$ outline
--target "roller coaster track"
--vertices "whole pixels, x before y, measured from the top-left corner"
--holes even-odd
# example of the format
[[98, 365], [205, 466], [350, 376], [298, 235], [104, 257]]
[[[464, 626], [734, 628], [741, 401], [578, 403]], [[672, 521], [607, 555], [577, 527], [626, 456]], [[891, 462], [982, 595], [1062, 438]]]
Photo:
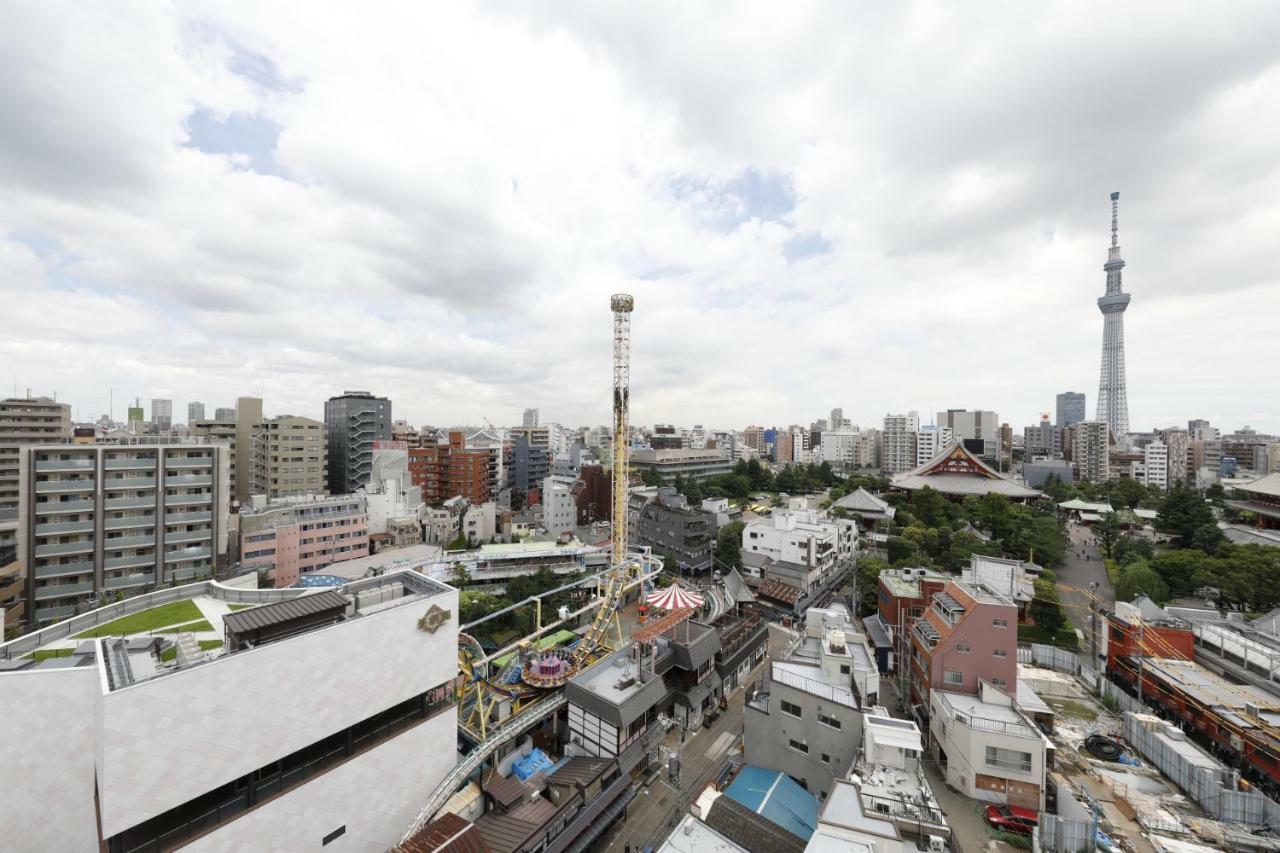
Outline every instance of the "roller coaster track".
[[557, 712], [568, 701], [562, 691], [557, 691], [505, 720], [469, 753], [448, 773], [429, 797], [425, 805], [401, 840], [402, 844], [428, 824], [435, 814], [471, 774], [504, 743], [515, 737], [524, 730]]

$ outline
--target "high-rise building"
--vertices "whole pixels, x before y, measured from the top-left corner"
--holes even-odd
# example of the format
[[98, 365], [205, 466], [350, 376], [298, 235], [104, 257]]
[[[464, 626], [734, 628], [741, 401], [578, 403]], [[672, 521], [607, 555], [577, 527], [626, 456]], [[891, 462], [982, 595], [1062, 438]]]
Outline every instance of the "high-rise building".
[[994, 411], [978, 410], [950, 409], [944, 412], [938, 412], [935, 424], [951, 428], [955, 442], [963, 445], [970, 451], [993, 461], [998, 460], [999, 454], [1000, 440], [997, 415]]
[[201, 402], [190, 402], [188, 405], [187, 423], [188, 427], [196, 421], [205, 419], [205, 405]]
[[22, 584], [23, 568], [17, 561], [17, 534], [19, 510], [19, 483], [20, 449], [23, 445], [64, 443], [71, 440], [70, 406], [45, 397], [30, 397], [29, 392], [27, 397], [0, 400], [0, 606], [7, 614], [10, 621], [15, 622], [23, 616], [24, 589]]
[[851, 421], [844, 417], [842, 408], [833, 408], [830, 413], [828, 428], [832, 430], [849, 430], [852, 426]]
[[151, 402], [152, 424], [157, 432], [166, 433], [172, 429], [172, 399], [153, 398]]
[[1165, 490], [1169, 488], [1168, 471], [1168, 446], [1158, 439], [1148, 443], [1143, 449], [1144, 459], [1143, 463], [1145, 484]]
[[1157, 431], [1161, 439], [1166, 446], [1167, 464], [1166, 482], [1168, 487], [1185, 484], [1187, 480], [1187, 474], [1189, 447], [1189, 437], [1187, 432], [1175, 427]]
[[327, 495], [327, 444], [324, 424], [317, 420], [300, 416], [285, 415], [260, 422], [255, 431], [255, 479], [254, 494], [265, 494], [269, 500], [292, 496]]
[[145, 430], [145, 413], [138, 399], [135, 399], [135, 405], [127, 408], [127, 429], [130, 434], [135, 435], [141, 435]]
[[1063, 428], [1050, 422], [1046, 414], [1037, 426], [1024, 428], [1024, 457], [1027, 461], [1038, 457], [1050, 457], [1062, 454], [1062, 442]]
[[261, 398], [253, 397], [239, 397], [236, 402], [235, 429], [235, 455], [238, 462], [237, 474], [233, 481], [234, 499], [242, 506], [247, 506], [253, 493], [263, 493], [259, 479], [259, 460], [261, 455], [258, 446], [258, 427], [263, 419], [263, 402]]
[[926, 464], [934, 459], [941, 451], [953, 442], [952, 430], [948, 427], [942, 427], [935, 425], [925, 425], [917, 432], [916, 443], [916, 462], [914, 467]]
[[524, 410], [522, 420], [522, 427], [529, 428], [539, 426], [539, 410], [536, 408], [528, 408]]
[[890, 474], [908, 471], [916, 467], [917, 451], [917, 435], [919, 431], [919, 412], [912, 411], [906, 414], [885, 414], [882, 438], [882, 468]]
[[743, 432], [743, 444], [753, 450], [758, 451], [762, 449], [764, 429], [759, 426], [753, 425], [745, 428]]
[[1086, 398], [1083, 392], [1066, 392], [1056, 395], [1056, 427], [1066, 427], [1086, 419]]
[[1096, 483], [1106, 482], [1109, 474], [1109, 426], [1103, 421], [1083, 421], [1073, 425], [1072, 461], [1077, 479], [1086, 479]]
[[33, 626], [63, 619], [117, 595], [132, 595], [174, 583], [211, 576], [218, 557], [225, 554], [228, 511], [227, 467], [223, 448], [218, 443], [144, 443], [133, 444], [37, 445], [22, 447], [18, 541], [19, 560], [25, 567], [29, 618]]
[[234, 407], [217, 407], [215, 410], [214, 420], [222, 422], [229, 421], [234, 421], [236, 415], [236, 411]]
[[1106, 423], [1111, 434], [1123, 439], [1130, 429], [1127, 402], [1123, 315], [1130, 302], [1130, 295], [1122, 291], [1122, 272], [1126, 262], [1121, 258], [1118, 240], [1118, 191], [1111, 194], [1112, 209], [1111, 243], [1104, 269], [1106, 273], [1106, 293], [1096, 301], [1104, 319], [1104, 333], [1102, 349], [1100, 384], [1095, 420]]
[[372, 473], [373, 442], [391, 440], [392, 402], [386, 398], [376, 397], [365, 391], [345, 391], [342, 395], [331, 398], [325, 403], [325, 420], [328, 442], [329, 488], [331, 494], [348, 494], [368, 483]]

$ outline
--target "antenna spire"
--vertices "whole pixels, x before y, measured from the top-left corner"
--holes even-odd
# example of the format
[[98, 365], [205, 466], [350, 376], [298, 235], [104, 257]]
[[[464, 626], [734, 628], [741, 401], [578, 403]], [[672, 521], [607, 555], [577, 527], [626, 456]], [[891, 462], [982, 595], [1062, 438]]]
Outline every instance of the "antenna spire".
[[1110, 197], [1112, 205], [1111, 232], [1111, 247], [1118, 247], [1118, 201], [1120, 196], [1120, 192], [1112, 192]]

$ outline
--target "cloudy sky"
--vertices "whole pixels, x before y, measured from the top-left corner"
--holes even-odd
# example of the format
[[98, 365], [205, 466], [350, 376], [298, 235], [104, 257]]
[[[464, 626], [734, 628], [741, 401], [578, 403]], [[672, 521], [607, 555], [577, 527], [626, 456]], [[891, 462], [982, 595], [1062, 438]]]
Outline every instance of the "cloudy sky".
[[808, 422], [836, 406], [866, 426], [890, 411], [988, 407], [1019, 428], [1051, 409], [1056, 391], [1083, 390], [1096, 406], [1110, 191], [1121, 191], [1130, 413], [1135, 430], [1205, 417], [1222, 426], [1280, 430], [1280, 9], [1274, 2], [1117, 4], [763, 3], [712, 4], [603, 2], [514, 4], [63, 3], [36, 0], [8, 5], [0, 39], [0, 389], [55, 393], [86, 420], [134, 396], [174, 398], [177, 421], [191, 399], [215, 407], [260, 392], [269, 412], [320, 415], [324, 398], [349, 387], [390, 395], [397, 415], [416, 423], [515, 423], [526, 405], [568, 425], [608, 421], [610, 292], [634, 292], [634, 419], [715, 426]]

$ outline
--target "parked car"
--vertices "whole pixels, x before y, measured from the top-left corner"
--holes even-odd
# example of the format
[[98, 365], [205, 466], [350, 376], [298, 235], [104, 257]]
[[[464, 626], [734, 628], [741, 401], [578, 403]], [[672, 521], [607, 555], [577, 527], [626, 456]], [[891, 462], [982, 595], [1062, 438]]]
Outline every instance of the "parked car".
[[1038, 824], [1038, 813], [1032, 810], [1014, 806], [996, 805], [988, 805], [984, 812], [984, 817], [987, 823], [993, 828], [1001, 831], [1025, 835], [1030, 835]]

